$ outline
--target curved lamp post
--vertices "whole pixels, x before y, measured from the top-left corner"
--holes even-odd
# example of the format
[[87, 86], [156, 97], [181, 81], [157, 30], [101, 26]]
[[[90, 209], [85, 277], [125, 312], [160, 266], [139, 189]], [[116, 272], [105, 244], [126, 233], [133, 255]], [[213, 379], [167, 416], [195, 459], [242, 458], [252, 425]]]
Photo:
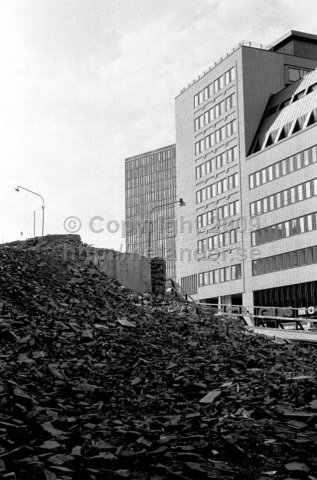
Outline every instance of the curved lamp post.
[[151, 249], [152, 233], [152, 229], [153, 221], [151, 220], [151, 216], [155, 209], [163, 208], [163, 207], [175, 204], [179, 204], [180, 207], [185, 206], [185, 203], [182, 197], [180, 199], [176, 201], [158, 205], [154, 206], [151, 210], [149, 214], [149, 221], [148, 219], [149, 227], [148, 246], [148, 257], [150, 257]]
[[41, 198], [42, 202], [42, 238], [44, 235], [44, 209], [45, 207], [44, 202], [44, 198], [39, 194], [26, 188], [22, 186], [18, 186], [18, 187], [14, 189], [18, 192], [22, 189]]

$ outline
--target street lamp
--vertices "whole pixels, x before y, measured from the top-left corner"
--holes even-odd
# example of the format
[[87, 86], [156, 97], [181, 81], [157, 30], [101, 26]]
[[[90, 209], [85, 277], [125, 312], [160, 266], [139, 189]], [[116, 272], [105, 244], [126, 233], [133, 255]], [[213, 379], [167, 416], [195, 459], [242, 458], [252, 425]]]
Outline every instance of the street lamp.
[[14, 189], [18, 192], [22, 189], [37, 196], [41, 198], [42, 202], [42, 238], [44, 235], [44, 209], [45, 207], [44, 202], [44, 198], [39, 194], [26, 188], [22, 186], [18, 186], [18, 187]]
[[182, 197], [176, 201], [158, 205], [154, 206], [151, 210], [149, 214], [149, 221], [148, 219], [149, 227], [148, 246], [148, 257], [150, 257], [152, 236], [152, 227], [153, 223], [151, 219], [151, 216], [155, 209], [163, 208], [163, 207], [175, 204], [179, 204], [180, 207], [185, 206], [185, 203]]

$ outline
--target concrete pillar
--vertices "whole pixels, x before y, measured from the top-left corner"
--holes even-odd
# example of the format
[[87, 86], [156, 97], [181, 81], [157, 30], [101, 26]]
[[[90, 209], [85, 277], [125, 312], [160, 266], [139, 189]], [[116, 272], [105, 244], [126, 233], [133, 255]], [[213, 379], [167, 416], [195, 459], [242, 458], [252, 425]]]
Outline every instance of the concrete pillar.
[[254, 307], [253, 293], [251, 290], [250, 292], [246, 292], [242, 294], [242, 304], [252, 315], [254, 312], [253, 306]]
[[221, 308], [222, 298], [220, 295], [218, 298], [218, 311], [221, 310], [222, 306]]
[[232, 297], [231, 295], [227, 295], [220, 298], [222, 298], [222, 303], [226, 305], [227, 306], [231, 306], [232, 304]]
[[232, 302], [232, 298], [231, 295], [225, 295], [227, 296], [222, 296], [222, 301], [223, 307], [222, 307], [225, 312], [228, 313], [231, 309]]

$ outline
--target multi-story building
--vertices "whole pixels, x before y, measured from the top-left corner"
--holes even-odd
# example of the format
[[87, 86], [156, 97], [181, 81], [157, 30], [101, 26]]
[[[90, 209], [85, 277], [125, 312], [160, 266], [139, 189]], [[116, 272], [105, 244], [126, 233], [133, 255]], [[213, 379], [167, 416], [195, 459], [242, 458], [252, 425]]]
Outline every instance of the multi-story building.
[[247, 289], [254, 292], [254, 301], [255, 305], [290, 306], [296, 307], [307, 306], [315, 306], [317, 302], [317, 141], [317, 69], [270, 98], [265, 113], [246, 160], [247, 164], [248, 190], [245, 199], [251, 218], [257, 219], [257, 227], [246, 238], [246, 245], [249, 249], [256, 247], [259, 251], [259, 255], [245, 266], [245, 284]]
[[293, 305], [311, 301], [316, 305], [317, 283], [317, 165], [316, 161], [317, 135], [316, 113], [317, 103], [317, 36], [292, 30], [268, 47], [243, 42], [228, 55], [180, 92], [176, 100], [177, 196], [185, 198], [186, 206], [177, 211], [178, 231], [176, 247], [176, 276], [183, 288], [197, 300], [248, 305]]
[[126, 233], [126, 251], [132, 253], [138, 253], [145, 256], [153, 257], [157, 256], [166, 259], [166, 277], [175, 279], [175, 236], [176, 232], [175, 217], [176, 191], [176, 167], [175, 144], [174, 144], [125, 159]]

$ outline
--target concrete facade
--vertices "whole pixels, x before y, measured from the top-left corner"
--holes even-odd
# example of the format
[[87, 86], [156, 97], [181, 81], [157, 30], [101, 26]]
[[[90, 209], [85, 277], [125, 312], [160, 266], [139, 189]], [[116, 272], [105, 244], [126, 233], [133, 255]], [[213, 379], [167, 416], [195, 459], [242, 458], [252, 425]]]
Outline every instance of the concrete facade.
[[[301, 248], [315, 243], [313, 231], [254, 247], [251, 242], [251, 233], [258, 229], [317, 210], [316, 197], [259, 215], [250, 215], [250, 204], [258, 199], [293, 186], [317, 176], [316, 163], [250, 190], [249, 175], [267, 166], [317, 144], [317, 125], [312, 125], [250, 156], [250, 151], [264, 118], [270, 98], [288, 88], [294, 97], [297, 86], [289, 78], [296, 73], [300, 77], [317, 67], [317, 36], [291, 32], [271, 46], [266, 48], [242, 44], [224, 59], [200, 78], [184, 89], [176, 99], [177, 196], [185, 198], [186, 206], [177, 212], [178, 230], [176, 249], [177, 254], [176, 269], [178, 282], [184, 285], [188, 277], [196, 279], [196, 286], [189, 292], [197, 301], [222, 301], [253, 306], [253, 291], [273, 287], [317, 280], [316, 264], [257, 276], [252, 275], [254, 261], [259, 258]], [[307, 100], [302, 100], [296, 105], [287, 107], [278, 117], [288, 114], [294, 121], [300, 104]], [[234, 177], [238, 182], [230, 188], [230, 178]], [[233, 149], [237, 152], [232, 159], [227, 152]], [[227, 97], [235, 96], [233, 106]], [[229, 124], [236, 121], [233, 132]], [[227, 74], [230, 70], [235, 72], [231, 76]], [[309, 101], [316, 94], [310, 93]], [[225, 107], [216, 107], [223, 102]], [[212, 110], [212, 119], [207, 111]], [[225, 80], [218, 81], [223, 75]]]
[[102, 249], [89, 249], [89, 258], [93, 260], [98, 269], [109, 277], [118, 280], [119, 283], [130, 289], [140, 293], [150, 292], [163, 294], [165, 292], [166, 268], [165, 261], [158, 258], [151, 259], [135, 254], [123, 253], [112, 250]]

